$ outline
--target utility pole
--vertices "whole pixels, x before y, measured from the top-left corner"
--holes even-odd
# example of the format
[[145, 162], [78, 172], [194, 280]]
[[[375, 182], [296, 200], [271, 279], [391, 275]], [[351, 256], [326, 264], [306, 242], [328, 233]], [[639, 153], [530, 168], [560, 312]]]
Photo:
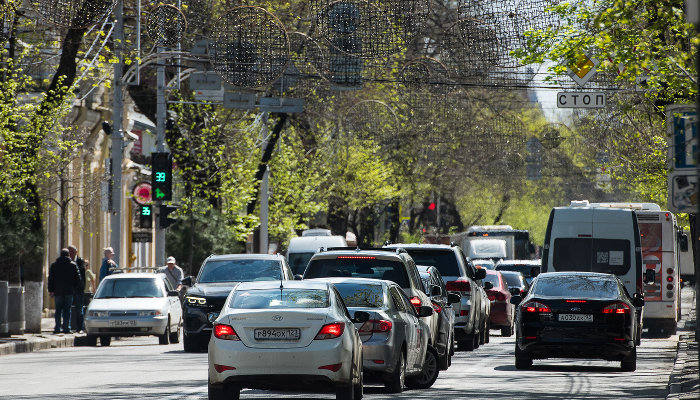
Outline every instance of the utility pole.
[[124, 42], [123, 19], [123, 0], [118, 0], [115, 7], [114, 52], [118, 60], [114, 65], [114, 80], [113, 85], [114, 89], [112, 117], [113, 120], [111, 132], [112, 139], [111, 150], [112, 180], [112, 212], [110, 222], [111, 231], [110, 244], [115, 249], [114, 261], [118, 264], [120, 263], [121, 245], [122, 201], [122, 164], [124, 143], [123, 142], [123, 83], [122, 79], [123, 75], [123, 50]]
[[[157, 52], [157, 99], [156, 122], [156, 146], [157, 152], [165, 152], [165, 129], [167, 117], [167, 110], [165, 92], [165, 64], [162, 56], [163, 48], [159, 45]], [[165, 230], [160, 223], [160, 218], [158, 218], [155, 231], [155, 257], [157, 266], [165, 265]], [[155, 200], [155, 208], [162, 212], [161, 208], [162, 202]]]
[[[269, 251], [268, 220], [269, 212], [269, 174], [270, 172], [269, 165], [266, 165], [261, 185], [261, 190], [260, 194], [261, 198], [260, 209], [260, 224], [259, 236], [260, 252], [266, 255]], [[269, 145], [268, 137], [269, 133], [267, 128], [268, 118], [268, 113], [264, 112], [262, 116], [262, 121], [263, 125], [262, 129], [263, 143], [263, 150]]]

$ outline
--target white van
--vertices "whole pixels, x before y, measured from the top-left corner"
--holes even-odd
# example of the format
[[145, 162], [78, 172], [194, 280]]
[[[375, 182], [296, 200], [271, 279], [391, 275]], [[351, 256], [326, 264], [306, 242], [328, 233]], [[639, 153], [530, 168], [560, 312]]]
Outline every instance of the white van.
[[630, 295], [644, 296], [642, 255], [639, 228], [635, 211], [630, 209], [599, 207], [586, 201], [572, 201], [570, 207], [556, 207], [551, 211], [545, 237], [542, 258], [542, 272], [569, 271], [583, 271], [608, 273], [616, 275], [621, 279]]
[[291, 238], [286, 255], [288, 263], [295, 275], [303, 275], [305, 269], [310, 259], [320, 248], [339, 247], [346, 247], [347, 245], [344, 236], [328, 235], [304, 235], [305, 231], [301, 237]]
[[470, 259], [491, 259], [496, 262], [507, 258], [506, 240], [502, 239], [489, 239], [477, 237], [471, 237], [467, 242], [468, 245], [467, 254]]

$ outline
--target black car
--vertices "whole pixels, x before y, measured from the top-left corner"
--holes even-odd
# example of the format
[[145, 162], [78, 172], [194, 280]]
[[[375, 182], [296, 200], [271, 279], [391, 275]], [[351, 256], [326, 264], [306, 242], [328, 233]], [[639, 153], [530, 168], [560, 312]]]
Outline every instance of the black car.
[[515, 271], [509, 271], [504, 270], [500, 271], [502, 276], [505, 280], [510, 290], [511, 294], [516, 295], [525, 296], [529, 290], [530, 286], [527, 281], [525, 277], [521, 272]]
[[419, 265], [417, 267], [424, 285], [426, 294], [430, 297], [435, 314], [438, 320], [435, 345], [439, 353], [438, 365], [441, 370], [447, 370], [451, 363], [451, 357], [454, 353], [454, 332], [455, 314], [452, 304], [460, 302], [461, 296], [456, 293], [448, 293], [443, 280], [437, 267]]
[[581, 272], [542, 273], [535, 279], [527, 296], [523, 299], [515, 295], [510, 302], [517, 303], [516, 326], [515, 365], [517, 369], [527, 369], [531, 367], [534, 359], [557, 358], [596, 358], [611, 361], [621, 361], [622, 371], [634, 371], [636, 367], [636, 310], [643, 305], [643, 299], [638, 297], [630, 298], [624, 286], [616, 276], [608, 274]]
[[193, 286], [190, 277], [183, 280], [183, 284], [190, 287], [186, 292], [184, 304], [184, 318], [183, 343], [185, 352], [194, 352], [206, 350], [212, 332], [212, 323], [218, 316], [228, 295], [236, 284], [242, 282], [268, 280], [293, 280], [293, 275], [285, 259], [280, 255], [250, 254], [234, 254], [230, 255], [212, 255], [205, 260], [199, 271]]

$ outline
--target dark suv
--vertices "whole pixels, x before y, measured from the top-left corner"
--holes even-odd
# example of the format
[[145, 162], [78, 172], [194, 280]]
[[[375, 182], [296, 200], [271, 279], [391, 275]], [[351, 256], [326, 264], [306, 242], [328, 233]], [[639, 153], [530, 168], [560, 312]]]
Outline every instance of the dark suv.
[[229, 255], [212, 255], [205, 260], [199, 271], [193, 286], [190, 277], [183, 280], [183, 284], [190, 287], [186, 292], [184, 304], [184, 330], [183, 343], [185, 352], [194, 352], [206, 350], [212, 332], [212, 323], [218, 316], [230, 291], [240, 282], [272, 280], [292, 280], [293, 276], [291, 270], [283, 256], [279, 255], [251, 254], [233, 254]]

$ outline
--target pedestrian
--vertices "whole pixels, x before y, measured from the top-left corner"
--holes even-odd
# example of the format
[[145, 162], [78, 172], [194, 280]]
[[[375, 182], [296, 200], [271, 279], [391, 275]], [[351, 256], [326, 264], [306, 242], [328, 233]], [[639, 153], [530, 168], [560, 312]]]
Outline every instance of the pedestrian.
[[180, 267], [176, 265], [176, 260], [173, 256], [167, 257], [166, 265], [157, 269], [157, 273], [164, 273], [170, 282], [173, 288], [179, 291], [183, 288], [181, 282], [184, 277], [184, 272]]
[[61, 249], [60, 255], [56, 260], [49, 268], [48, 289], [49, 295], [54, 298], [56, 307], [55, 314], [55, 322], [54, 333], [58, 333], [61, 331], [64, 333], [70, 333], [70, 326], [71, 306], [73, 302], [73, 295], [81, 282], [78, 267], [69, 257], [70, 253], [68, 248]]
[[115, 253], [112, 247], [107, 247], [103, 249], [104, 254], [104, 258], [103, 258], [99, 273], [100, 273], [99, 278], [100, 282], [107, 276], [115, 272], [112, 270], [115, 268], [120, 268], [117, 264], [113, 259]]
[[76, 326], [71, 327], [77, 332], [84, 330], [84, 293], [86, 272], [85, 267], [85, 261], [77, 255], [78, 251], [76, 245], [71, 245], [68, 247], [70, 259], [77, 265], [80, 276], [80, 284], [78, 288], [76, 288], [73, 299], [73, 305], [75, 306], [76, 316]]
[[90, 263], [88, 259], [84, 259], [85, 273], [85, 282], [84, 293], [89, 293], [94, 294], [95, 290], [95, 284], [97, 277], [90, 267]]

